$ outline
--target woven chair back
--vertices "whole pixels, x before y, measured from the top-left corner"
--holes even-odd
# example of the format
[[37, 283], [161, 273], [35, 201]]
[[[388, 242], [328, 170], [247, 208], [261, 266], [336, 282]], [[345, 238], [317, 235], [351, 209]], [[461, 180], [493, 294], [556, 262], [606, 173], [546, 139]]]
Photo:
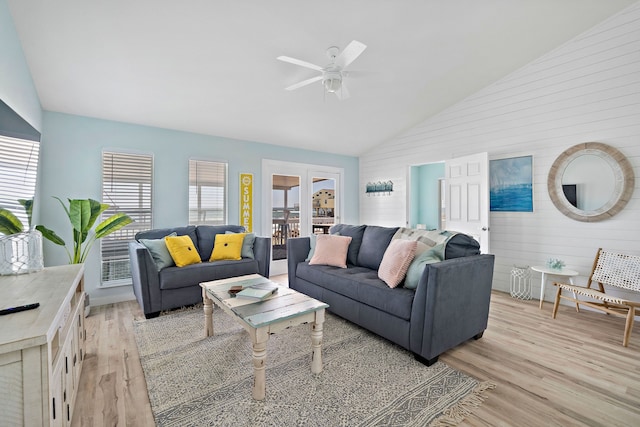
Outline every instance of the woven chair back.
[[591, 281], [596, 281], [608, 285], [640, 292], [640, 256], [628, 255], [601, 250], [591, 277]]

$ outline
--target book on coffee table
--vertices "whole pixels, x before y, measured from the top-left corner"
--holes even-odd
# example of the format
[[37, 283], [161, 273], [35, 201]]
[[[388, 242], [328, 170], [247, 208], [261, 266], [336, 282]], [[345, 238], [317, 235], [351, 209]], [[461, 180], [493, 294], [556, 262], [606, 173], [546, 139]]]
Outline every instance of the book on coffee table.
[[236, 294], [236, 297], [258, 300], [264, 300], [272, 295], [277, 292], [278, 286], [274, 284], [270, 283], [260, 283], [245, 288], [241, 291]]

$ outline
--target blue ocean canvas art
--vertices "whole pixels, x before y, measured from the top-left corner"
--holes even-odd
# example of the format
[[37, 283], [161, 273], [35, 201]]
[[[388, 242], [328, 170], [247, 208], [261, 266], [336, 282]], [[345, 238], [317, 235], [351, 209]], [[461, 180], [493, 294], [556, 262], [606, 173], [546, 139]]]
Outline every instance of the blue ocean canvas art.
[[523, 212], [533, 212], [532, 171], [532, 156], [524, 156], [522, 157], [509, 158], [490, 161], [490, 211], [496, 211]]

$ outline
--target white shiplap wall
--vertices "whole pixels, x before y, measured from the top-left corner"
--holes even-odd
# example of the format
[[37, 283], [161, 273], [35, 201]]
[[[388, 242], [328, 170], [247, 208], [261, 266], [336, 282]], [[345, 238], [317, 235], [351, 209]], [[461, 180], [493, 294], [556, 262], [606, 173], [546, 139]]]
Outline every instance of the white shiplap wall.
[[[582, 273], [575, 282], [585, 284], [598, 247], [635, 254], [640, 254], [640, 100], [640, 1], [571, 41], [390, 141], [360, 157], [360, 223], [403, 227], [407, 220], [407, 171], [409, 165], [435, 162], [478, 152], [488, 152], [491, 159], [533, 154], [534, 164], [534, 213], [490, 213], [490, 247], [496, 258], [494, 289], [508, 291], [510, 270], [514, 264], [544, 264], [550, 256], [562, 258], [569, 267]], [[612, 219], [596, 223], [583, 223], [569, 219], [556, 210], [547, 193], [547, 177], [551, 164], [562, 151], [577, 143], [596, 141], [614, 146], [627, 156], [634, 168], [636, 184], [632, 199], [624, 210]], [[364, 193], [366, 182], [391, 179], [395, 189], [391, 196], [367, 197]], [[539, 276], [533, 276], [533, 296], [539, 295]], [[547, 300], [551, 297], [551, 286], [547, 286]]]

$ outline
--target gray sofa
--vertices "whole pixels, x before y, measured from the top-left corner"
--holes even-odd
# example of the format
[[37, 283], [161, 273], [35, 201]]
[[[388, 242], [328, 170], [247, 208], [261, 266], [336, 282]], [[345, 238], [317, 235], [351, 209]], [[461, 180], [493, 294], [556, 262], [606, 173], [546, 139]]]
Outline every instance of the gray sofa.
[[406, 288], [402, 285], [392, 289], [378, 277], [377, 270], [386, 249], [398, 229], [394, 228], [371, 226], [354, 226], [339, 224], [332, 228], [330, 232], [352, 237], [347, 256], [347, 269], [323, 265], [310, 265], [306, 259], [310, 250], [310, 237], [303, 237], [288, 240], [288, 278], [290, 287], [300, 292], [327, 303], [330, 311], [409, 350], [424, 364], [430, 365], [436, 362], [440, 354], [472, 338], [479, 339], [487, 326], [493, 274], [494, 256], [490, 254], [479, 254], [479, 245], [472, 237], [462, 234], [455, 234], [445, 242], [445, 260], [426, 265], [415, 290]]
[[[202, 282], [256, 273], [265, 277], [269, 276], [271, 242], [269, 238], [256, 236], [253, 246], [253, 259], [245, 257], [240, 260], [225, 260], [209, 262], [217, 234], [244, 232], [244, 227], [233, 225], [223, 225], [219, 226], [191, 226], [151, 230], [137, 233], [134, 242], [129, 242], [129, 255], [134, 294], [147, 319], [155, 317], [162, 311], [202, 302], [202, 293], [199, 284]], [[189, 235], [194, 243], [203, 262], [182, 267], [171, 266], [163, 268], [159, 271], [148, 248], [141, 243], [140, 239], [160, 239], [171, 234], [175, 232], [178, 236]]]

